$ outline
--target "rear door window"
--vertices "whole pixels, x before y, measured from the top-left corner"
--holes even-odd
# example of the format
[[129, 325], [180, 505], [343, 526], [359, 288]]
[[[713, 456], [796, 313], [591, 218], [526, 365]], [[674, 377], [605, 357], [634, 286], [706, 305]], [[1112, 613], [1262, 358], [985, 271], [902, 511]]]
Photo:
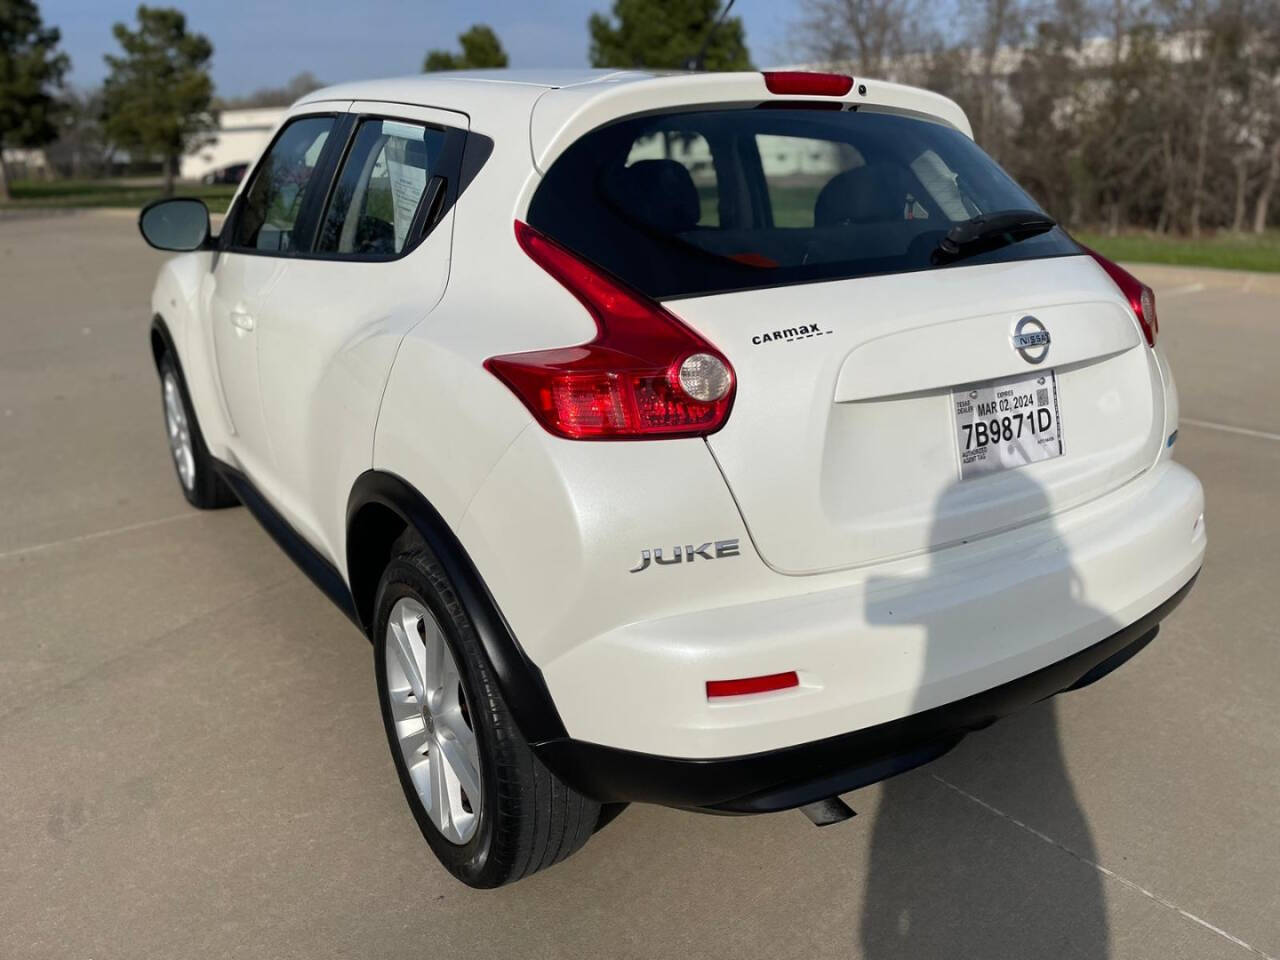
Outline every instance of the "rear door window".
[[571, 145], [550, 167], [527, 212], [530, 224], [653, 297], [676, 297], [803, 282], [1076, 254], [1081, 250], [1059, 228], [956, 260], [936, 256], [940, 241], [952, 227], [981, 214], [1016, 209], [1039, 211], [1037, 204], [970, 139], [947, 125], [927, 120], [867, 111], [741, 108], [628, 118], [592, 131]]
[[438, 178], [447, 135], [442, 130], [407, 121], [373, 118], [361, 120], [331, 198], [316, 247], [318, 252], [346, 255], [356, 258], [388, 258], [401, 254], [422, 232], [423, 203], [430, 187], [433, 192], [442, 188]]

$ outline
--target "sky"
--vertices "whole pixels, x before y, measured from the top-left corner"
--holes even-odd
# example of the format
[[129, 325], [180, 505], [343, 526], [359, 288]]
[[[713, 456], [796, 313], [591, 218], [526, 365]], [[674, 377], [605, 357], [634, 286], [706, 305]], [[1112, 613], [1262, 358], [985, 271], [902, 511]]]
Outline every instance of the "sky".
[[[326, 84], [418, 72], [428, 49], [457, 49], [456, 36], [476, 22], [492, 25], [508, 52], [511, 67], [588, 67], [587, 19], [593, 10], [608, 11], [610, 0], [338, 0], [153, 0], [151, 6], [176, 6], [187, 14], [189, 29], [205, 34], [214, 44], [213, 76], [217, 94], [226, 97], [243, 95], [260, 88], [280, 86], [295, 75], [308, 70]], [[45, 22], [62, 30], [62, 46], [73, 62], [69, 82], [78, 89], [97, 85], [106, 73], [102, 54], [118, 50], [110, 29], [115, 22], [133, 22], [138, 0], [37, 0]], [[757, 66], [786, 60], [787, 21], [796, 14], [796, 4], [768, 0], [737, 0], [732, 14], [743, 18], [749, 50]]]

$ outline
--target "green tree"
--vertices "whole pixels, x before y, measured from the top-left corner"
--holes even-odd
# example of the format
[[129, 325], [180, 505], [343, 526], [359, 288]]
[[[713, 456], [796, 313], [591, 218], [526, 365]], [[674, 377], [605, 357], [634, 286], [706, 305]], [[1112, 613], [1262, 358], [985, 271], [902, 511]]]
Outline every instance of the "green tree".
[[[697, 54], [720, 11], [720, 0], [614, 0], [610, 17], [595, 12], [589, 19], [591, 64], [597, 67], [680, 69]], [[706, 50], [704, 65], [709, 70], [750, 70], [751, 64], [740, 17], [729, 17], [719, 27]]]
[[79, 178], [100, 176], [108, 169], [113, 148], [102, 129], [102, 96], [100, 88], [80, 91], [68, 90], [62, 100], [64, 111], [60, 117], [59, 137], [44, 150], [51, 166], [61, 175]]
[[215, 122], [210, 110], [213, 87], [208, 68], [213, 49], [206, 36], [188, 32], [185, 15], [172, 8], [150, 8], [142, 5], [137, 10], [138, 30], [132, 31], [120, 22], [112, 30], [123, 51], [123, 56], [105, 56], [110, 72], [104, 84], [104, 129], [114, 142], [124, 148], [164, 158], [164, 194], [171, 195], [178, 159], [183, 153], [203, 146]]
[[487, 25], [477, 24], [458, 36], [461, 54], [440, 50], [432, 50], [426, 56], [423, 68], [424, 72], [471, 69], [504, 68], [508, 66], [508, 56], [495, 32]]
[[60, 107], [55, 94], [69, 65], [68, 58], [56, 49], [61, 35], [56, 28], [44, 26], [34, 0], [0, 0], [0, 200], [9, 200], [8, 178], [3, 159], [4, 147], [37, 147], [53, 141], [57, 134], [57, 120]]

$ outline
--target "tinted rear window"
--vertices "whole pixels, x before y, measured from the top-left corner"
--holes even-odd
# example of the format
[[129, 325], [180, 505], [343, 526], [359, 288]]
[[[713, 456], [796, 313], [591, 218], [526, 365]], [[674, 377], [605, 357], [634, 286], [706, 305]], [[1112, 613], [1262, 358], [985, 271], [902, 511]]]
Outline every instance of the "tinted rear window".
[[[1037, 204], [966, 136], [939, 123], [881, 113], [803, 109], [732, 109], [635, 117], [598, 128], [572, 144], [552, 166], [534, 195], [527, 222], [652, 297], [674, 297], [800, 282], [945, 268], [932, 262], [935, 249], [950, 227], [980, 214], [1011, 209], [1040, 210]], [[955, 266], [1078, 254], [1081, 250], [1060, 229], [953, 262]]]

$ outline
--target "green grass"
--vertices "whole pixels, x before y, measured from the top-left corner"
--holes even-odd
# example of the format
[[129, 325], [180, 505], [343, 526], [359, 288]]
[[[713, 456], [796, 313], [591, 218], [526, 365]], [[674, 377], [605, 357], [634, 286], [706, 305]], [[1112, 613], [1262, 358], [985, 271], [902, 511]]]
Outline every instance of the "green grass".
[[[10, 184], [12, 199], [9, 203], [0, 203], [0, 208], [80, 208], [93, 207], [138, 208], [160, 197], [162, 193], [159, 183], [124, 180], [78, 180], [26, 181], [18, 180]], [[205, 201], [212, 213], [225, 212], [235, 189], [234, 185], [207, 185], [196, 183], [177, 183], [175, 187], [175, 195], [196, 197]]]
[[774, 223], [778, 227], [794, 227], [805, 228], [814, 226], [814, 211], [817, 198], [823, 183], [795, 185], [770, 183], [769, 194]]
[[[787, 185], [772, 183], [768, 186], [775, 227], [812, 227], [814, 207], [821, 183], [814, 185]], [[701, 210], [700, 226], [718, 226], [718, 193], [715, 185], [698, 185]]]
[[1259, 236], [1251, 233], [1241, 235], [1223, 231], [1197, 239], [1134, 232], [1111, 236], [1086, 230], [1072, 230], [1072, 237], [1113, 260], [1271, 272], [1280, 272], [1280, 230], [1270, 230]]

